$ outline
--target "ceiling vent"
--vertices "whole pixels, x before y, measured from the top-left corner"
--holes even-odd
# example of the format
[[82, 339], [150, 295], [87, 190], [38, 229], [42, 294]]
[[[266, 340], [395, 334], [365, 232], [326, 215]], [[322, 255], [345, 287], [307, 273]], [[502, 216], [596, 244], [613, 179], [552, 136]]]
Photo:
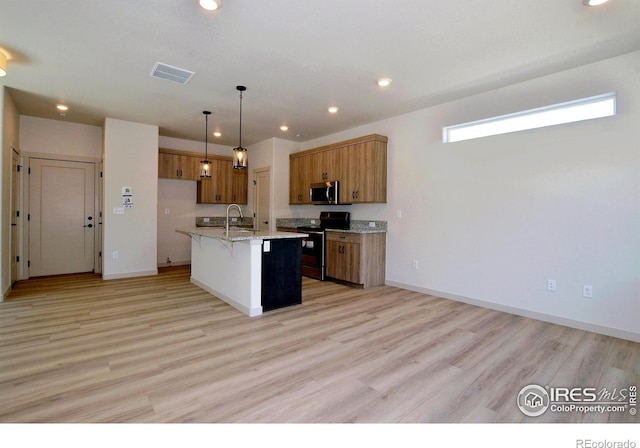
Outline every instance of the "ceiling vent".
[[150, 76], [159, 79], [167, 80], [179, 83], [184, 84], [188, 83], [195, 73], [190, 71], [179, 68], [162, 63], [157, 62], [151, 71]]

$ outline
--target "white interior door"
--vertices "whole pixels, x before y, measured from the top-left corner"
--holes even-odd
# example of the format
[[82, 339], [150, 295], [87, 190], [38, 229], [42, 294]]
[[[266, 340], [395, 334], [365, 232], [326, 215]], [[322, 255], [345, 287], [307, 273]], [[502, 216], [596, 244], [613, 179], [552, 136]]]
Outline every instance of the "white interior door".
[[95, 234], [97, 220], [94, 213], [95, 203], [94, 192], [95, 188], [94, 179], [95, 167], [93, 163], [42, 159], [30, 159], [29, 193], [30, 219], [29, 246], [30, 276], [54, 275], [72, 273], [89, 272], [94, 270]]
[[255, 178], [254, 191], [254, 205], [256, 225], [254, 227], [260, 230], [268, 230], [272, 229], [270, 212], [271, 208], [270, 199], [270, 167], [255, 170], [254, 174]]

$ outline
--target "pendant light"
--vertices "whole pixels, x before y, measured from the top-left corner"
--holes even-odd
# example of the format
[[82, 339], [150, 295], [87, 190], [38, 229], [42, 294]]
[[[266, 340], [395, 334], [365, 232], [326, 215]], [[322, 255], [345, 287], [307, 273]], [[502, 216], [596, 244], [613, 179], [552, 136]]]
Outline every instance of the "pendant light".
[[200, 173], [200, 178], [211, 178], [211, 163], [208, 159], [208, 116], [212, 113], [209, 111], [202, 111], [205, 116], [205, 155], [204, 159], [200, 161], [201, 166]]
[[238, 147], [234, 148], [233, 165], [233, 169], [243, 169], [247, 168], [247, 164], [248, 160], [246, 148], [242, 147], [241, 141], [242, 133], [242, 99], [243, 97], [242, 92], [246, 91], [246, 86], [237, 86], [236, 88], [240, 93], [240, 113], [239, 136], [239, 143]]

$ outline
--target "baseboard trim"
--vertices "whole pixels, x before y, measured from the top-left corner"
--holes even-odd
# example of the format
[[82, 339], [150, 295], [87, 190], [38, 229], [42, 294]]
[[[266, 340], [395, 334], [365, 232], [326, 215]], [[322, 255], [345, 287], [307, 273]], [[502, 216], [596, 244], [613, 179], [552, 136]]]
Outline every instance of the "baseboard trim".
[[262, 314], [262, 307], [252, 309], [242, 305], [236, 302], [230, 298], [225, 295], [208, 286], [196, 279], [190, 276], [190, 282], [204, 290], [213, 295], [217, 298], [223, 301], [237, 310], [250, 317], [254, 317]]
[[477, 306], [529, 318], [577, 329], [636, 342], [640, 342], [640, 334], [624, 330], [557, 316], [490, 302], [440, 291], [433, 290], [399, 282], [386, 280], [386, 285], [392, 286], [429, 295]]
[[159, 270], [155, 269], [154, 270], [146, 271], [131, 272], [114, 274], [104, 274], [103, 272], [102, 279], [105, 280], [110, 280], [130, 278], [157, 275]]
[[185, 261], [173, 261], [169, 263], [158, 263], [157, 267], [160, 268], [176, 266], [179, 266], [190, 265], [191, 263], [190, 259]]

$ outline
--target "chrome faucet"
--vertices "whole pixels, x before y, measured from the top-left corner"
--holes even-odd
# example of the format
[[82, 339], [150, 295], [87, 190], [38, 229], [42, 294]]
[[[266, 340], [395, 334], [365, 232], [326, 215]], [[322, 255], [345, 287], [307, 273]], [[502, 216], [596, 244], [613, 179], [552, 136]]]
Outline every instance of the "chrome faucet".
[[241, 209], [239, 205], [235, 204], [231, 204], [227, 207], [226, 212], [226, 232], [228, 236], [229, 230], [229, 213], [231, 208], [234, 207], [238, 209], [240, 216], [240, 218], [243, 218], [243, 214]]

